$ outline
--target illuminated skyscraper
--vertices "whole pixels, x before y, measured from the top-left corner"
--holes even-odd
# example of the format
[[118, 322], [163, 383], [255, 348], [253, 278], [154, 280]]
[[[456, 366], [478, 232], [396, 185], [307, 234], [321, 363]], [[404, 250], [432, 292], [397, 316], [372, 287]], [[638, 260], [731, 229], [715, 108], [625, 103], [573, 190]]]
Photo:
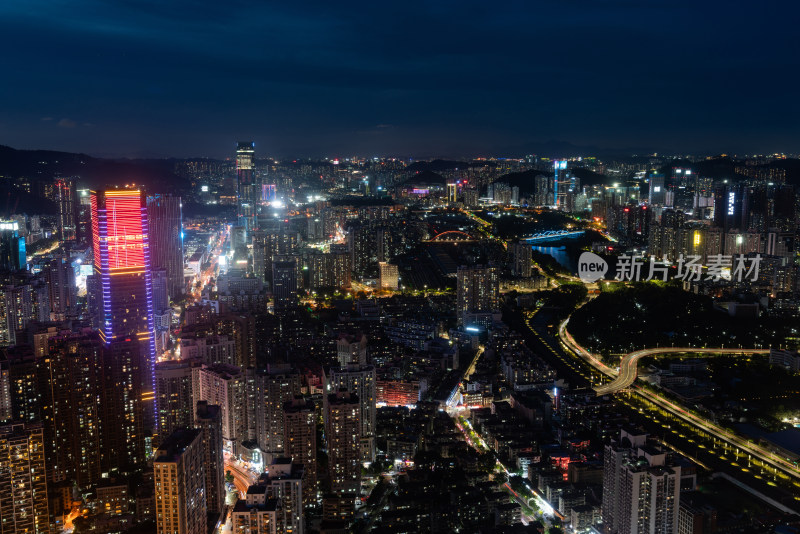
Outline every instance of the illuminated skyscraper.
[[554, 196], [555, 204], [557, 209], [564, 209], [567, 195], [570, 185], [569, 175], [567, 169], [567, 160], [556, 160], [554, 163]]
[[155, 195], [147, 197], [147, 214], [149, 223], [150, 255], [152, 269], [162, 269], [166, 271], [167, 277], [167, 286], [169, 297], [175, 300], [184, 293], [184, 273], [182, 227], [182, 205], [180, 197], [171, 195]]
[[249, 231], [255, 229], [256, 226], [257, 206], [259, 198], [259, 192], [255, 183], [254, 160], [254, 142], [239, 142], [237, 147], [236, 160], [238, 195], [238, 213], [239, 225], [245, 227]]
[[7, 270], [27, 270], [26, 247], [25, 237], [20, 234], [20, 227], [18, 221], [0, 221], [0, 267]]
[[[144, 399], [148, 404], [153, 402], [155, 349], [153, 300], [149, 240], [149, 228], [145, 196], [141, 190], [110, 190], [91, 193], [91, 197], [94, 268], [93, 300], [101, 337], [107, 345], [119, 340], [136, 339], [140, 344], [142, 390]], [[155, 425], [155, 409], [145, 409], [145, 423]]]

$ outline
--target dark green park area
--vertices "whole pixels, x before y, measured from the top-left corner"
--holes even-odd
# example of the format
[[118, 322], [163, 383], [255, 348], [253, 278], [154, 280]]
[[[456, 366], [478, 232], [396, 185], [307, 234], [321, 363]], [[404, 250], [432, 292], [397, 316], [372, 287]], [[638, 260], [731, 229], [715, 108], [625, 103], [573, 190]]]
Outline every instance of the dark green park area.
[[724, 347], [765, 348], [783, 346], [796, 346], [798, 325], [796, 321], [774, 317], [763, 316], [756, 318], [731, 317], [725, 310], [717, 308], [710, 297], [687, 292], [672, 284], [642, 282], [630, 285], [613, 285], [587, 304], [575, 311], [570, 320], [569, 332], [584, 346], [592, 351], [606, 355], [629, 352], [643, 348], [660, 347]]

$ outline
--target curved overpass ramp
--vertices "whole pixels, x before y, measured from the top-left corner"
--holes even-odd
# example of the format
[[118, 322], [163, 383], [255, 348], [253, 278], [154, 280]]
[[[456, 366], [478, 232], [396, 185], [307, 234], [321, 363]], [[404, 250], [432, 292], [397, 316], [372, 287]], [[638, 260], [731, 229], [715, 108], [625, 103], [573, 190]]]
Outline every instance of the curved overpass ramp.
[[635, 381], [638, 375], [638, 361], [641, 357], [673, 353], [731, 354], [769, 354], [769, 349], [714, 348], [670, 347], [663, 347], [644, 349], [627, 354], [620, 361], [619, 370], [606, 366], [601, 360], [578, 344], [567, 330], [568, 318], [559, 326], [559, 335], [561, 339], [568, 348], [586, 360], [594, 367], [606, 375], [615, 378], [610, 382], [593, 388], [599, 396], [615, 393], [631, 386]]
[[660, 348], [646, 349], [630, 353], [624, 356], [621, 360], [618, 374], [612, 382], [594, 387], [595, 390], [599, 396], [615, 393], [632, 385], [636, 380], [638, 373], [638, 361], [641, 357], [673, 353], [730, 354], [762, 354], [769, 353], [769, 349], [734, 349], [712, 348], [687, 348]]

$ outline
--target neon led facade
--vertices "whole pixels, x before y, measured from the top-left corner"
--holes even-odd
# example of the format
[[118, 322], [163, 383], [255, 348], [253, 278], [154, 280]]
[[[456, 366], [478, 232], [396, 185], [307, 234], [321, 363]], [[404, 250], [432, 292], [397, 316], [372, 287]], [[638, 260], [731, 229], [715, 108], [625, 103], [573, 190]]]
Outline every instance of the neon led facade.
[[[101, 336], [106, 344], [119, 340], [135, 338], [139, 341], [151, 374], [156, 360], [152, 280], [149, 244], [147, 207], [143, 192], [136, 190], [113, 190], [102, 192], [92, 192], [91, 196], [94, 272], [99, 282], [98, 290], [101, 310]], [[154, 374], [146, 381], [154, 383]]]

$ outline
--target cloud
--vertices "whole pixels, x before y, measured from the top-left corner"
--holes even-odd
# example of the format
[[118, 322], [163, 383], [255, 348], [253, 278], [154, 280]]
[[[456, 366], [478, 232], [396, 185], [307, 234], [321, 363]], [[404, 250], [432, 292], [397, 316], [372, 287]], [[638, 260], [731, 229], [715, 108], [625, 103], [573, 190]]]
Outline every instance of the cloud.
[[43, 117], [42, 116], [41, 121], [51, 121], [54, 119], [51, 117]]
[[57, 126], [64, 128], [74, 128], [77, 124], [74, 120], [66, 118], [62, 118], [57, 124]]

